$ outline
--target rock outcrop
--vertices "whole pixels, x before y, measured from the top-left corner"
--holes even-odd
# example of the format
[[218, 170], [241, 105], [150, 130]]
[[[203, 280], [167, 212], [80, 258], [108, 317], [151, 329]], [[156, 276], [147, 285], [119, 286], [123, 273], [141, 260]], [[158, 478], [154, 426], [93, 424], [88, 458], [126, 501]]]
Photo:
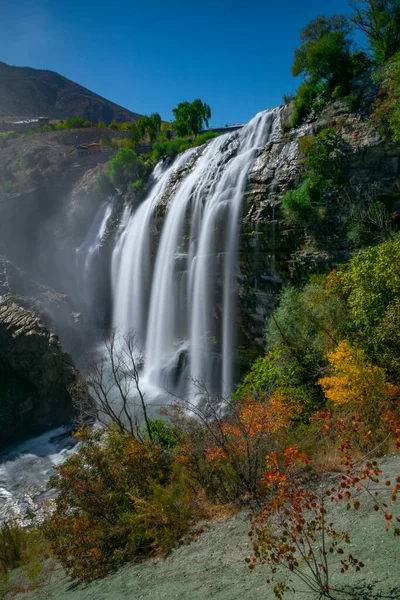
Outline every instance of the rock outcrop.
[[37, 315], [22, 306], [11, 296], [1, 296], [0, 302], [0, 447], [64, 423], [73, 417], [74, 410], [69, 387], [77, 381], [78, 373], [73, 364], [70, 354], [63, 350], [57, 336], [44, 326]]
[[[384, 203], [390, 213], [400, 212], [400, 145], [381, 137], [361, 107], [370, 107], [376, 91], [366, 77], [354, 82], [353, 87], [358, 96], [359, 111], [351, 112], [346, 101], [339, 101], [329, 104], [318, 118], [311, 118], [301, 127], [284, 132], [262, 150], [249, 176], [248, 188], [243, 210], [243, 225], [241, 241], [240, 274], [237, 283], [237, 292], [239, 299], [239, 328], [241, 332], [241, 344], [248, 348], [264, 348], [264, 330], [267, 317], [276, 305], [283, 285], [305, 283], [310, 274], [328, 272], [337, 265], [349, 259], [355, 250], [344, 234], [341, 219], [346, 201], [373, 188], [376, 200]], [[337, 220], [331, 218], [331, 227], [320, 240], [311, 235], [303, 226], [290, 223], [281, 208], [281, 200], [286, 191], [298, 187], [304, 174], [304, 155], [301, 150], [301, 140], [306, 136], [314, 136], [326, 128], [332, 128], [340, 134], [344, 141], [344, 171], [345, 189], [334, 191], [331, 198], [327, 197], [326, 201], [331, 214], [337, 212]], [[284, 120], [290, 121], [291, 106], [285, 107]]]

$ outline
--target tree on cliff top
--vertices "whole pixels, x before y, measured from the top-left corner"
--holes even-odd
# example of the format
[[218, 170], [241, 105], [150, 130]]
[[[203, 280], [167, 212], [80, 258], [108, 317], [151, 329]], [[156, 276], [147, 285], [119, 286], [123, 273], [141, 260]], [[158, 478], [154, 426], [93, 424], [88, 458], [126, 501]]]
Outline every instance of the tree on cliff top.
[[320, 15], [303, 28], [300, 35], [302, 43], [295, 51], [292, 72], [293, 76], [305, 75], [312, 82], [317, 83], [321, 81], [327, 82], [332, 90], [336, 86], [341, 84], [348, 79], [348, 70], [351, 59], [351, 49], [350, 26], [346, 17], [339, 15], [328, 17]]
[[172, 128], [176, 131], [179, 136], [197, 135], [202, 128], [204, 123], [208, 127], [209, 120], [211, 117], [211, 110], [208, 104], [204, 103], [199, 99], [195, 99], [192, 103], [188, 102], [179, 103], [177, 107], [173, 111], [176, 120], [172, 123]]
[[351, 0], [350, 4], [353, 9], [354, 13], [351, 20], [355, 27], [361, 30], [367, 37], [368, 44], [373, 53], [374, 58], [377, 63], [381, 63], [385, 62], [393, 56], [396, 52], [400, 50], [400, 0]]

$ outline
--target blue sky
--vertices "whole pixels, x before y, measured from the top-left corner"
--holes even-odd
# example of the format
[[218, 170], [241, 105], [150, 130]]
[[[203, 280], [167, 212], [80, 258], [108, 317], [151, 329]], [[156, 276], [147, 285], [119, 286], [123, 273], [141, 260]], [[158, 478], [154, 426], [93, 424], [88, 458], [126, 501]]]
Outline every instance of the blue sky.
[[282, 103], [282, 94], [294, 91], [298, 83], [291, 77], [290, 70], [294, 48], [298, 45], [300, 29], [318, 14], [349, 13], [348, 0], [273, 0], [146, 0], [118, 0], [103, 2], [99, 0], [0, 0], [0, 60], [9, 64], [54, 70], [128, 109], [144, 114], [159, 112], [164, 119], [171, 120], [171, 110], [178, 102], [199, 97], [211, 105], [213, 126], [247, 122], [256, 112]]

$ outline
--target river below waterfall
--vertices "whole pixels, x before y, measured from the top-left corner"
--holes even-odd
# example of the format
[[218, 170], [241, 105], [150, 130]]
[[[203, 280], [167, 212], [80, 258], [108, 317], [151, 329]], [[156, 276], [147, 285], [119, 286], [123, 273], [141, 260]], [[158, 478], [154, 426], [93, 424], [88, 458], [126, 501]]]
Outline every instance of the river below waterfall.
[[52, 494], [46, 488], [49, 478], [53, 471], [53, 467], [58, 465], [65, 461], [75, 450], [77, 443], [71, 436], [72, 430], [70, 426], [62, 426], [12, 446], [0, 454], [0, 520], [11, 518], [23, 519], [36, 514], [39, 508], [38, 502]]

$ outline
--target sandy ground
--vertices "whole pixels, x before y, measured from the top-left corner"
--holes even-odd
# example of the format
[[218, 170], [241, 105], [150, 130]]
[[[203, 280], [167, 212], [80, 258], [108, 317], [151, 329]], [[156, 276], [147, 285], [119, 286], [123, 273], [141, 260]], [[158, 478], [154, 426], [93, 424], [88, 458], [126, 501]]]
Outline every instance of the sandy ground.
[[[54, 572], [50, 584], [34, 592], [18, 596], [19, 599], [52, 600], [117, 600], [121, 599], [142, 600], [191, 600], [195, 599], [236, 600], [274, 600], [273, 588], [265, 582], [270, 574], [266, 566], [257, 567], [253, 572], [249, 572], [243, 560], [250, 551], [248, 536], [249, 529], [246, 514], [242, 513], [224, 523], [216, 523], [207, 528], [199, 538], [189, 544], [181, 546], [165, 559], [153, 560], [138, 564], [126, 566], [116, 573], [102, 580], [83, 586], [72, 582], [61, 569]], [[350, 531], [352, 539], [351, 549], [356, 556], [365, 563], [365, 568], [358, 574], [334, 575], [333, 583], [339, 587], [347, 586], [353, 595], [341, 594], [336, 598], [363, 600], [400, 600], [400, 537], [395, 538], [392, 532], [385, 532], [383, 517], [371, 510], [372, 502], [365, 498], [359, 512], [342, 510], [335, 506], [332, 515], [341, 529]], [[386, 457], [383, 464], [385, 477], [396, 477], [400, 471], [400, 457]], [[297, 592], [284, 595], [287, 600], [316, 597], [297, 586]], [[400, 500], [394, 514], [400, 515]]]

